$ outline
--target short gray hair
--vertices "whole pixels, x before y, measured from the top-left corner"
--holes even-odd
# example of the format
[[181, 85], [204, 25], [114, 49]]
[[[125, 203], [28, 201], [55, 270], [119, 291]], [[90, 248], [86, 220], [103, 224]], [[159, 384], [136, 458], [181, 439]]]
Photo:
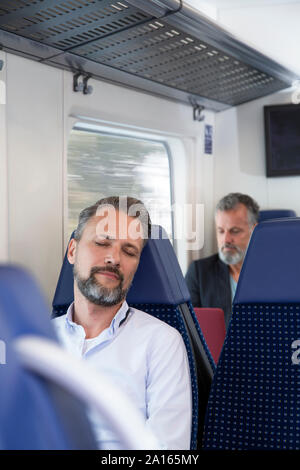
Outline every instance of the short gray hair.
[[116, 210], [125, 212], [128, 216], [139, 219], [142, 225], [143, 233], [143, 245], [144, 247], [151, 235], [151, 221], [150, 216], [144, 204], [139, 200], [135, 198], [127, 196], [110, 196], [101, 199], [94, 204], [82, 210], [79, 216], [78, 224], [74, 234], [74, 239], [78, 241], [81, 239], [85, 226], [92, 217], [96, 215], [99, 207], [112, 206]]
[[230, 193], [221, 199], [216, 206], [215, 213], [218, 211], [226, 211], [230, 210], [235, 209], [238, 204], [243, 204], [247, 208], [248, 214], [248, 219], [250, 227], [257, 223], [259, 219], [259, 206], [255, 200], [249, 196], [241, 193]]

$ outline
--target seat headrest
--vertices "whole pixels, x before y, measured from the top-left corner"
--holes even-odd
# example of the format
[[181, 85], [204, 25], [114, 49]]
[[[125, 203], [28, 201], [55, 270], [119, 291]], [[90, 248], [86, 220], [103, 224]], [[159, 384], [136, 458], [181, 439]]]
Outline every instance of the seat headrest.
[[300, 302], [300, 218], [281, 219], [266, 221], [259, 224], [254, 229], [240, 275], [236, 293], [234, 300], [234, 304], [250, 303], [291, 303]]
[[295, 211], [294, 210], [282, 209], [275, 209], [271, 210], [261, 210], [259, 213], [259, 222], [261, 222], [267, 220], [281, 218], [295, 217], [297, 216]]
[[11, 340], [21, 335], [27, 334], [43, 336], [55, 340], [55, 335], [49, 320], [50, 314], [47, 304], [37, 284], [31, 275], [21, 267], [10, 265], [0, 265], [0, 331], [5, 331], [7, 340]]
[[133, 280], [130, 290], [127, 296], [127, 303], [132, 304], [146, 303], [176, 305], [190, 301], [190, 295], [185, 282], [183, 275], [173, 248], [164, 229], [158, 225], [152, 227], [152, 236], [143, 250], [138, 268]]
[[[73, 266], [69, 262], [67, 258], [67, 251], [66, 251], [63, 262], [58, 281], [57, 285], [52, 304], [54, 312], [62, 306], [68, 306], [73, 302], [74, 298], [74, 289]], [[74, 231], [70, 238], [70, 240], [74, 237]]]

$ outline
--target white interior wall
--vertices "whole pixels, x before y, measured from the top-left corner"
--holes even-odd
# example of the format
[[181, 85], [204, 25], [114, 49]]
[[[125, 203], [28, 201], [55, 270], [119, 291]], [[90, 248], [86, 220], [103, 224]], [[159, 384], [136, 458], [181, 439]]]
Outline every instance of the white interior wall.
[[4, 61], [4, 65], [0, 73], [0, 219], [2, 222], [0, 226], [0, 262], [6, 262], [8, 259], [8, 224], [3, 222], [6, 221], [8, 217], [8, 210], [7, 165], [6, 129], [6, 68], [5, 64], [6, 60], [6, 54], [2, 51], [0, 51], [0, 59]]
[[[214, 180], [214, 197], [215, 203], [224, 195], [232, 191], [237, 191], [248, 193], [255, 198], [262, 208], [283, 208], [294, 209], [300, 217], [300, 176], [266, 178], [265, 165], [265, 150], [263, 105], [291, 103], [292, 90], [289, 89], [216, 114], [216, 130]], [[294, 71], [300, 70], [300, 31], [297, 24], [300, 16], [300, 4], [295, 4], [276, 5], [219, 9], [218, 13], [220, 22], [242, 39], [251, 39], [251, 43], [284, 65], [288, 66]]]
[[267, 178], [265, 167], [265, 150], [263, 106], [267, 105], [287, 103], [291, 102], [291, 91], [287, 90], [228, 110], [217, 115], [216, 120], [217, 135], [216, 140], [216, 160], [214, 177], [215, 197], [216, 201], [225, 194], [232, 191], [238, 191], [248, 193], [255, 198], [262, 208], [283, 208], [294, 209], [300, 216], [300, 176]]
[[[203, 154], [203, 123], [193, 121], [191, 107], [96, 80], [90, 80], [94, 94], [86, 96], [81, 93], [74, 93], [72, 89], [73, 78], [71, 73], [6, 53], [5, 58], [5, 75], [7, 83], [7, 96], [6, 105], [0, 109], [2, 119], [1, 133], [7, 137], [0, 143], [5, 155], [1, 155], [0, 166], [5, 171], [1, 175], [4, 185], [1, 190], [5, 197], [5, 184], [7, 184], [7, 197], [0, 208], [2, 219], [1, 235], [8, 233], [7, 251], [5, 245], [5, 237], [1, 239], [2, 261], [6, 260], [23, 265], [31, 271], [40, 284], [50, 304], [55, 289], [64, 251], [64, 214], [66, 214], [66, 165], [68, 138], [71, 127], [78, 118], [73, 116], [84, 116], [102, 123], [119, 124], [127, 128], [165, 134], [171, 139], [177, 136], [181, 139], [186, 152], [183, 156], [186, 166], [186, 194], [180, 196], [182, 202], [205, 203], [212, 204], [213, 198], [213, 172], [212, 159], [206, 159]], [[183, 179], [181, 171], [177, 171], [176, 184], [179, 188]], [[214, 124], [214, 114], [206, 112], [207, 119]], [[204, 180], [208, 190], [203, 191]], [[187, 261], [186, 253], [182, 253]]]
[[300, 30], [299, 26], [300, 10], [300, 2], [294, 3], [285, 2], [282, 4], [265, 4], [264, 0], [253, 6], [244, 6], [241, 0], [238, 7], [218, 8], [218, 22], [241, 40], [253, 46], [258, 50], [295, 72], [300, 74]]
[[61, 261], [62, 202], [62, 138], [63, 134], [62, 117], [62, 96], [63, 72], [17, 56], [6, 54], [7, 91], [6, 114], [7, 118], [8, 202], [8, 226], [9, 260], [27, 267], [36, 277], [45, 293], [53, 292], [57, 280], [58, 266]]
[[201, 13], [209, 17], [214, 20], [217, 20], [218, 12], [218, 8], [209, 1], [195, 0], [184, 0], [184, 4], [189, 6], [197, 10], [201, 11]]
[[[118, 123], [127, 127], [181, 138], [186, 151], [187, 176], [187, 191], [181, 201], [204, 204], [205, 211], [204, 244], [201, 256], [209, 255], [214, 249], [213, 209], [217, 200], [229, 191], [244, 191], [253, 195], [262, 207], [286, 207], [295, 209], [300, 216], [299, 177], [278, 178], [266, 179], [265, 174], [264, 138], [262, 105], [289, 102], [291, 94], [284, 92], [216, 114], [206, 112], [206, 122], [214, 125], [213, 155], [203, 155], [203, 123], [193, 122], [191, 107], [92, 79], [93, 95], [87, 96], [72, 91], [72, 74], [0, 51], [0, 55], [5, 58], [5, 65], [0, 78], [7, 81], [7, 96], [6, 105], [0, 105], [1, 133], [1, 154], [0, 158], [1, 196], [0, 208], [2, 224], [0, 232], [0, 259], [19, 263], [29, 268], [39, 280], [50, 301], [55, 287], [64, 249], [63, 232], [63, 215], [66, 211], [66, 188], [64, 184], [68, 135], [76, 116], [86, 116], [103, 123]], [[262, 50], [262, 44], [277, 46], [268, 54], [295, 69], [299, 65], [298, 43], [298, 31], [293, 22], [299, 11], [299, 4], [267, 6], [219, 9], [217, 13], [222, 23], [241, 38], [245, 35]], [[291, 50], [282, 41], [287, 37], [291, 39]], [[199, 257], [199, 251], [189, 253], [189, 259]], [[216, 10], [211, 7], [205, 13], [215, 16]], [[175, 184], [180, 184], [180, 173]]]
[[[248, 193], [256, 199], [262, 208], [287, 208], [294, 209], [300, 217], [300, 176], [273, 178], [266, 178], [265, 163], [265, 152], [263, 106], [291, 102], [291, 91], [287, 90], [216, 114], [215, 121], [214, 144], [214, 154], [212, 158], [203, 157], [201, 161], [201, 172], [209, 176], [202, 182], [202, 190], [206, 198], [210, 193], [209, 187], [213, 187], [213, 196], [206, 205], [206, 215], [205, 222], [206, 230], [204, 251], [200, 252], [200, 256], [210, 255], [216, 248], [214, 229], [214, 206], [221, 197], [232, 191], [238, 191]], [[294, 0], [185, 0], [186, 3], [208, 16], [241, 40], [300, 75], [300, 29], [298, 25], [300, 14], [300, 1]], [[212, 172], [215, 176], [211, 179]]]
[[[1, 192], [0, 210], [2, 223], [0, 233], [0, 251], [1, 261], [9, 260], [26, 266], [37, 277], [50, 302], [55, 288], [64, 250], [63, 221], [66, 214], [66, 158], [69, 131], [79, 115], [94, 119], [99, 123], [121, 125], [128, 128], [181, 138], [186, 152], [186, 194], [180, 196], [180, 202], [185, 202], [204, 204], [204, 246], [201, 251], [189, 252], [186, 260], [211, 254], [215, 250], [213, 212], [216, 201], [229, 191], [243, 191], [253, 195], [262, 207], [285, 207], [293, 209], [300, 215], [299, 189], [300, 177], [265, 178], [264, 130], [262, 105], [289, 102], [291, 92], [282, 92], [217, 114], [206, 112], [206, 122], [214, 126], [213, 155], [205, 155], [203, 149], [203, 123], [193, 122], [191, 107], [92, 79], [93, 95], [87, 96], [72, 91], [72, 74], [26, 59], [0, 52], [0, 57], [5, 59], [5, 66], [0, 76], [7, 83], [6, 104], [0, 104], [1, 134], [0, 144], [1, 148], [0, 162]], [[252, 44], [256, 40], [259, 48], [265, 43], [270, 45], [271, 27], [267, 20], [274, 17], [272, 37], [278, 37], [276, 29], [281, 17], [286, 36], [289, 32], [294, 46], [298, 46], [298, 28], [292, 28], [288, 20], [295, 17], [298, 12], [299, 4], [281, 6], [221, 9], [217, 12], [223, 24], [240, 37], [251, 35]], [[284, 54], [286, 64], [298, 66], [298, 49], [282, 48], [282, 39], [274, 42], [278, 50], [278, 56]], [[177, 188], [181, 185], [182, 175], [180, 170], [175, 176]], [[213, 17], [216, 13], [215, 7], [205, 11]], [[184, 258], [185, 254], [181, 249], [181, 266], [185, 268]], [[269, 54], [276, 58], [276, 50]], [[284, 37], [281, 28], [279, 37]]]
[[[203, 140], [204, 122], [193, 121], [193, 114], [191, 106], [167, 100], [137, 91], [128, 89], [97, 80], [92, 80], [93, 90], [93, 95], [85, 96], [80, 93], [74, 94], [72, 90], [72, 74], [65, 73], [64, 103], [66, 118], [74, 121], [74, 115], [84, 120], [85, 117], [93, 118], [95, 123], [109, 126], [116, 125], [128, 130], [135, 130], [141, 132], [146, 132], [171, 138], [180, 138], [186, 151], [184, 155], [176, 155], [174, 176], [175, 182], [175, 204], [192, 203], [195, 208], [195, 204], [204, 204], [205, 212], [205, 221], [209, 216], [210, 210], [213, 205], [213, 158], [204, 154]], [[181, 268], [185, 272], [190, 260], [199, 256], [199, 250], [189, 250], [186, 254], [185, 245], [180, 239], [177, 243], [179, 249], [178, 256]], [[204, 244], [203, 253], [209, 251], [211, 239], [211, 225], [205, 223], [204, 230]], [[205, 111], [205, 122], [214, 125], [215, 112]], [[185, 177], [181, 170], [182, 166], [179, 162], [178, 158], [183, 158], [186, 170]], [[186, 183], [185, 194], [182, 194], [181, 187]], [[182, 225], [182, 220], [177, 220], [177, 225]], [[67, 143], [66, 141], [65, 156], [67, 151]], [[67, 127], [71, 127], [66, 119]], [[180, 164], [180, 170], [175, 166]]]

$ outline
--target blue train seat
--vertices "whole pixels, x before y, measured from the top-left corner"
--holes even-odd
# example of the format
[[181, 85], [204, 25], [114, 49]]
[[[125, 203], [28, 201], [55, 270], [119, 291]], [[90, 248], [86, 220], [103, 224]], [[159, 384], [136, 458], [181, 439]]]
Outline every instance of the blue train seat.
[[[53, 318], [61, 316], [65, 314], [69, 306], [74, 300], [74, 289], [73, 266], [69, 262], [67, 258], [67, 249], [64, 257], [62, 266], [60, 272], [55, 292], [52, 303], [52, 316]], [[71, 235], [70, 240], [74, 237], [74, 231]]]
[[262, 222], [266, 220], [282, 218], [296, 217], [297, 216], [295, 211], [294, 210], [282, 209], [275, 209], [271, 210], [261, 210], [259, 213], [259, 222]]
[[208, 406], [203, 445], [205, 449], [252, 450], [265, 450], [300, 449], [300, 411], [299, 398], [300, 368], [296, 341], [300, 339], [300, 218], [264, 221], [256, 226], [252, 235], [240, 276], [233, 304], [233, 313], [212, 385]]
[[[164, 230], [158, 226], [153, 226], [152, 231], [156, 236], [148, 240], [147, 244], [142, 253], [138, 269], [127, 297], [127, 301], [129, 305], [151, 314], [168, 323], [179, 330], [183, 337], [188, 353], [192, 384], [193, 410], [193, 420], [192, 427], [191, 448], [195, 449], [201, 445], [205, 414], [210, 387], [215, 365], [211, 355], [207, 347], [192, 307], [189, 292], [172, 246]], [[72, 268], [65, 256], [56, 291], [53, 301], [53, 316], [58, 316], [64, 314], [73, 298], [73, 291], [70, 287], [73, 281]], [[72, 275], [72, 282], [69, 281]]]
[[56, 342], [55, 335], [50, 323], [49, 311], [35, 283], [30, 276], [19, 267], [7, 266], [0, 266], [0, 336], [2, 348], [2, 355], [0, 367], [0, 448], [7, 450], [61, 450], [84, 449], [96, 449], [96, 444], [82, 406], [80, 402], [62, 389], [53, 382], [43, 379], [36, 374], [29, 372], [21, 363], [13, 347], [14, 341], [24, 335], [33, 335]]

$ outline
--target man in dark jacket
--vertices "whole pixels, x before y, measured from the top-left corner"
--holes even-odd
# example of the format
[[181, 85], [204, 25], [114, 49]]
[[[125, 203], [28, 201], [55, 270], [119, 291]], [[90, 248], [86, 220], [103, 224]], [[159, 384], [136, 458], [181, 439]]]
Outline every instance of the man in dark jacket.
[[241, 269], [251, 235], [254, 228], [258, 221], [259, 213], [259, 206], [250, 196], [239, 193], [230, 193], [219, 201], [216, 207], [215, 216], [217, 242], [218, 246], [218, 253], [206, 258], [193, 261], [190, 266], [186, 275], [186, 280], [191, 296], [191, 300], [194, 307], [215, 307], [222, 308], [224, 312], [226, 328], [230, 319], [232, 307], [232, 302]]

